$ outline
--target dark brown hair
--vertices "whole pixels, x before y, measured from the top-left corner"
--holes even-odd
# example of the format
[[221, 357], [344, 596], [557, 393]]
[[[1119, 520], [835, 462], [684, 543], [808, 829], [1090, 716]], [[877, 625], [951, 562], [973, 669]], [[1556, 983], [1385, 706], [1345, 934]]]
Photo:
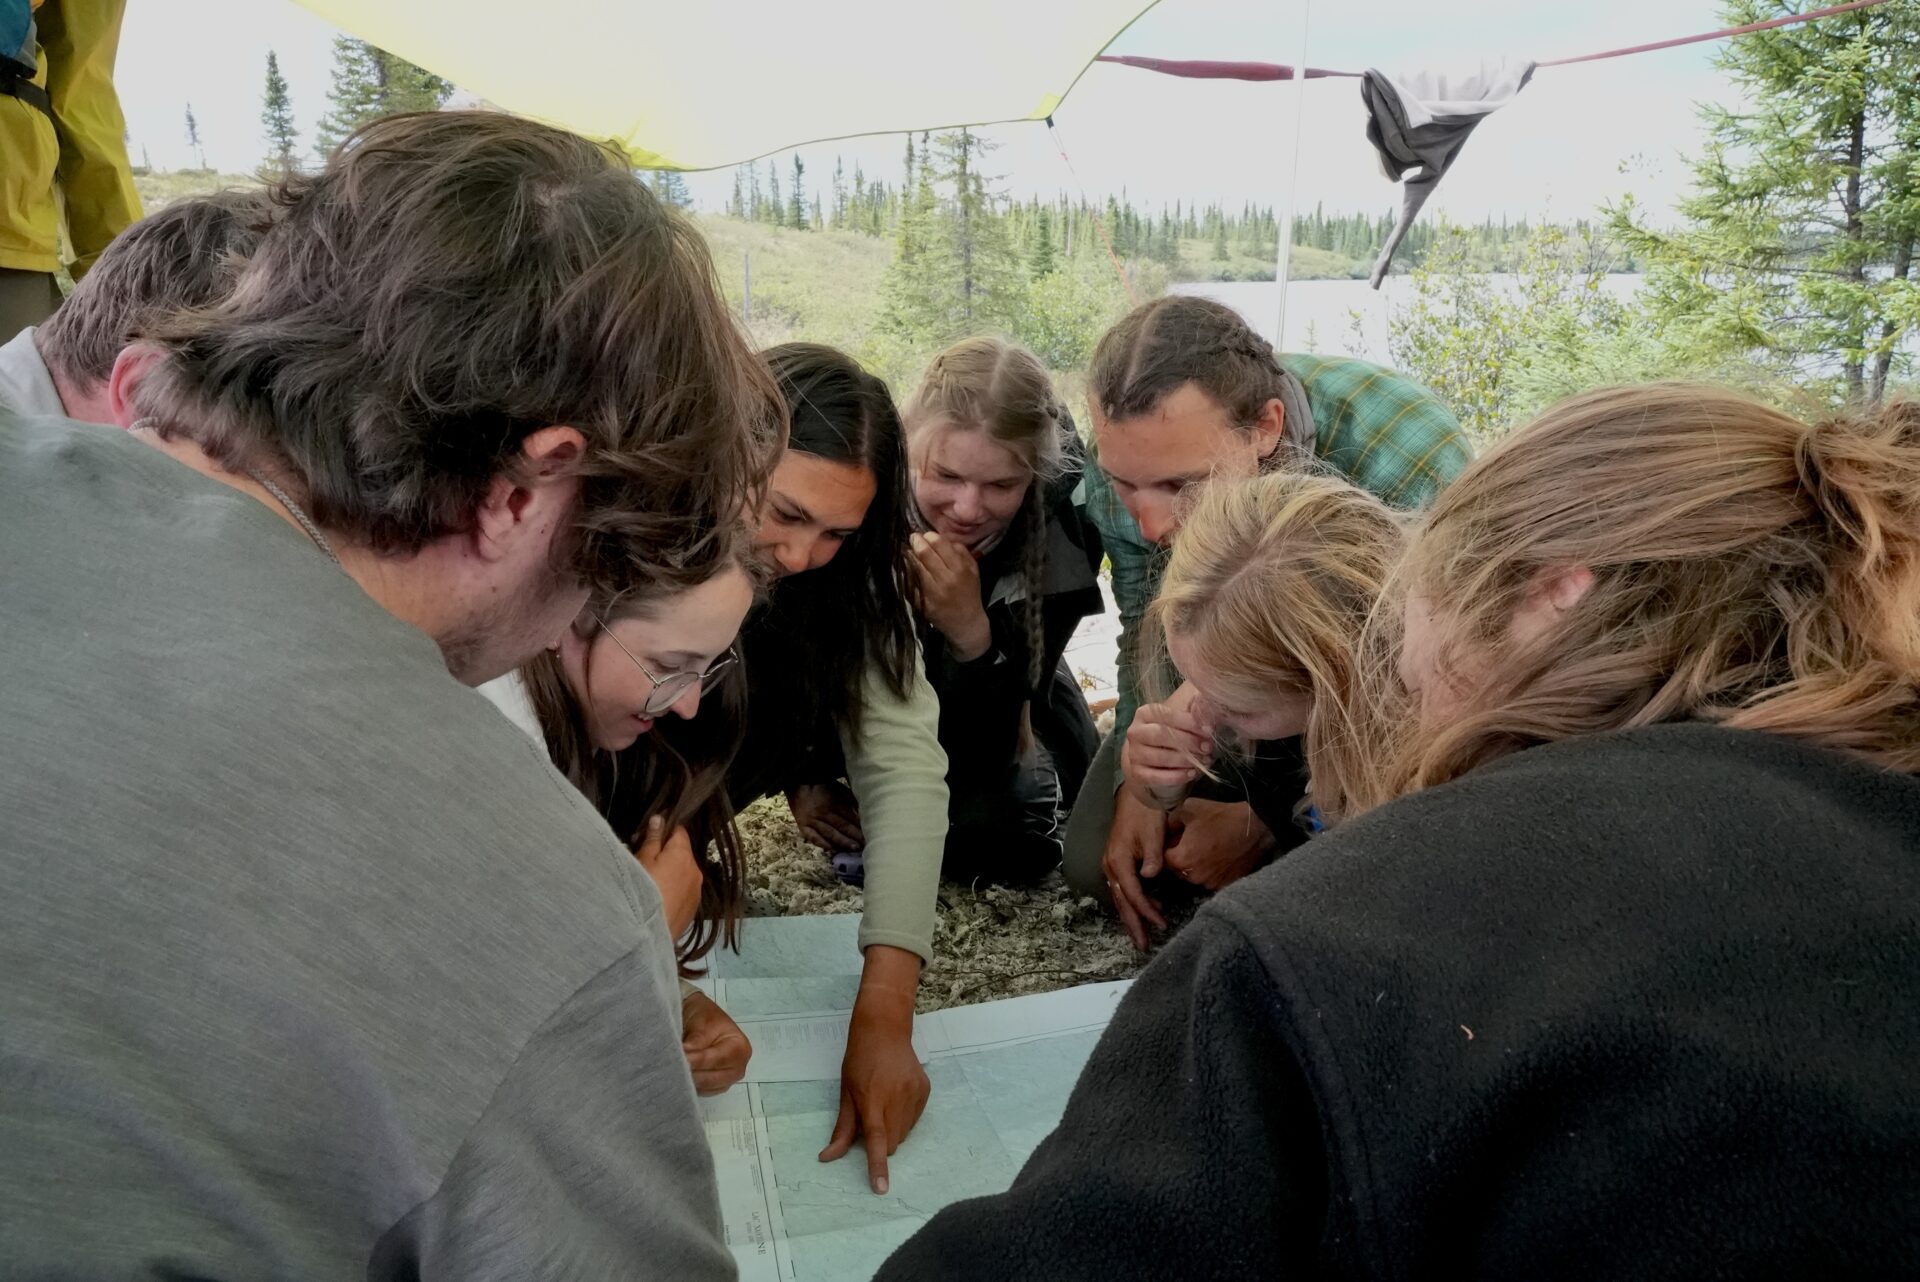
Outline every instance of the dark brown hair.
[[782, 438], [783, 404], [721, 297], [704, 244], [688, 222], [656, 201], [612, 149], [528, 120], [491, 112], [432, 112], [375, 119], [342, 143], [318, 174], [288, 176], [273, 193], [282, 211], [224, 302], [158, 322], [145, 335], [167, 352], [139, 389], [139, 409], [163, 436], [191, 438], [228, 469], [279, 469], [303, 492], [315, 520], [380, 554], [404, 554], [468, 528], [490, 482], [517, 467], [523, 438], [546, 425], [570, 425], [586, 437], [580, 500], [565, 567], [595, 591], [618, 592], [639, 576], [687, 586], [706, 579], [725, 552], [716, 530], [757, 499]]
[[1191, 382], [1225, 409], [1236, 426], [1247, 427], [1258, 421], [1267, 402], [1280, 396], [1283, 375], [1271, 345], [1230, 308], [1209, 299], [1190, 295], [1168, 295], [1136, 308], [1101, 337], [1088, 372], [1091, 397], [1105, 419], [1125, 421], [1149, 414], [1177, 389]]
[[747, 658], [759, 690], [771, 678], [785, 687], [794, 727], [810, 734], [831, 725], [857, 735], [863, 711], [862, 683], [869, 664], [880, 673], [888, 690], [903, 701], [910, 695], [918, 642], [906, 589], [909, 524], [904, 432], [887, 385], [837, 348], [792, 342], [768, 349], [764, 354], [791, 411], [789, 450], [866, 469], [875, 478], [876, 493], [858, 529], [825, 566], [778, 581], [772, 589], [768, 606], [747, 630]]
[[232, 288], [239, 266], [253, 250], [269, 222], [273, 207], [264, 189], [226, 191], [177, 200], [126, 228], [111, 242], [54, 315], [34, 333], [35, 346], [48, 367], [67, 382], [92, 387], [108, 380], [118, 356], [137, 332], [171, 312], [201, 307], [217, 301]]

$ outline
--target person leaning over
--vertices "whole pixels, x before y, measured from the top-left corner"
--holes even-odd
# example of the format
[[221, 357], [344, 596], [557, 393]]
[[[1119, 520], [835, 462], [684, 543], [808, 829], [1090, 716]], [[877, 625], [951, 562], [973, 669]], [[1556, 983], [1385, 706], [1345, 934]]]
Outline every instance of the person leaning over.
[[907, 435], [912, 495], [912, 572], [928, 678], [940, 701], [939, 739], [948, 759], [949, 820], [942, 875], [955, 881], [1036, 882], [1058, 866], [1062, 825], [1099, 740], [1083, 692], [1064, 664], [1064, 652], [1079, 621], [1105, 608], [1096, 577], [1103, 556], [1098, 536], [1072, 498], [1084, 459], [1080, 441], [1043, 365], [1029, 350], [1003, 339], [976, 337], [951, 346], [934, 359], [902, 413]]
[[1085, 506], [1105, 545], [1122, 629], [1117, 658], [1118, 696], [1114, 724], [1091, 768], [1066, 829], [1062, 872], [1077, 891], [1108, 903], [1139, 866], [1157, 863], [1175, 833], [1193, 858], [1241, 876], [1273, 858], [1281, 844], [1239, 791], [1230, 785], [1195, 788], [1194, 803], [1169, 814], [1154, 810], [1120, 788], [1119, 753], [1141, 699], [1142, 675], [1137, 661], [1141, 620], [1154, 597], [1189, 491], [1211, 480], [1231, 481], [1290, 467], [1326, 470], [1397, 508], [1414, 509], [1429, 503], [1472, 457], [1470, 444], [1454, 417], [1432, 393], [1402, 376], [1358, 360], [1277, 353], [1228, 306], [1197, 296], [1171, 295], [1137, 308], [1101, 338], [1089, 374], [1089, 399], [1097, 465], [1086, 472]]
[[1670, 385], [1598, 391], [1555, 407], [1468, 467], [1419, 525], [1376, 622], [1399, 646], [1404, 691], [1386, 664], [1374, 698], [1401, 711], [1368, 745], [1347, 821], [1213, 899], [1133, 984], [1077, 1084], [1063, 1120], [1005, 1194], [948, 1206], [880, 1270], [879, 1278], [1217, 1279], [1284, 1276], [1516, 1279], [1890, 1278], [1920, 1259], [1920, 1113], [1912, 1072], [1920, 1047], [1920, 402], [1809, 425], [1722, 389]]
[[[1150, 683], [1164, 681], [1169, 655], [1185, 678], [1179, 687], [1138, 710], [1121, 755], [1126, 789], [1154, 810], [1194, 810], [1193, 793], [1203, 782], [1229, 782], [1285, 852], [1341, 821], [1348, 808], [1348, 781], [1361, 772], [1372, 700], [1368, 687], [1367, 623], [1404, 545], [1403, 518], [1364, 490], [1330, 476], [1282, 470], [1244, 481], [1205, 486], [1183, 516], [1182, 530], [1145, 621]], [[1184, 840], [1174, 840], [1141, 867], [1117, 866], [1114, 902], [1124, 930], [1144, 950], [1147, 924], [1164, 925], [1154, 894], [1165, 887], [1217, 892], [1248, 871], [1230, 861], [1216, 866]]]
[[270, 219], [273, 206], [266, 190], [236, 190], [177, 200], [129, 227], [108, 246], [52, 318], [0, 345], [0, 408], [25, 416], [62, 416], [83, 421], [128, 426], [132, 420], [131, 392], [138, 377], [125, 377], [117, 387], [111, 379], [116, 359], [138, 331], [168, 313], [207, 305], [222, 298]]
[[13, 1269], [89, 1276], [459, 1278], [591, 1277], [731, 1278], [709, 1155], [681, 1045], [672, 946], [652, 880], [543, 752], [472, 689], [557, 642], [589, 597], [635, 580], [700, 582], [728, 550], [712, 533], [756, 501], [781, 438], [778, 395], [732, 321], [697, 233], [648, 194], [613, 150], [506, 114], [453, 112], [387, 117], [364, 126], [317, 174], [285, 181], [276, 218], [224, 302], [154, 322], [140, 336], [159, 353], [136, 392], [137, 432], [48, 420], [0, 419], [0, 879], [0, 1195]]

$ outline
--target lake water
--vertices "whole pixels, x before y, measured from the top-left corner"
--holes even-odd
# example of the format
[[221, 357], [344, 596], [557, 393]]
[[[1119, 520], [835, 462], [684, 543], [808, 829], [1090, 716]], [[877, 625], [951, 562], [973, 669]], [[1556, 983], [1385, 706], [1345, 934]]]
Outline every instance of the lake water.
[[[1293, 281], [1287, 291], [1286, 333], [1275, 345], [1282, 350], [1335, 355], [1353, 354], [1381, 364], [1391, 364], [1388, 348], [1388, 321], [1397, 308], [1404, 307], [1412, 294], [1409, 277], [1389, 277], [1377, 292], [1364, 280]], [[1270, 341], [1274, 341], [1278, 315], [1278, 288], [1273, 282], [1189, 282], [1172, 285], [1171, 291], [1211, 297], [1232, 307]], [[1604, 278], [1603, 289], [1624, 301], [1638, 291], [1643, 277], [1621, 273]], [[1492, 279], [1506, 288], [1518, 290], [1514, 276], [1500, 275]]]

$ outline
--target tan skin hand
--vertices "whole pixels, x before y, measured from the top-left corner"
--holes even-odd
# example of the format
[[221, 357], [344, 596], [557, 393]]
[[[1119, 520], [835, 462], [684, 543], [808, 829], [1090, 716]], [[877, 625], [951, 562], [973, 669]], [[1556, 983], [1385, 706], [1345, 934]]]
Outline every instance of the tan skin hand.
[[657, 816], [649, 820], [645, 836], [634, 854], [654, 881], [662, 899], [668, 925], [673, 939], [677, 940], [684, 936], [697, 915], [703, 883], [703, 878], [686, 829], [678, 826], [668, 835], [663, 819]]
[[978, 566], [971, 552], [962, 545], [937, 533], [915, 533], [911, 537], [911, 559], [916, 597], [929, 623], [943, 634], [954, 656], [965, 663], [985, 653], [992, 643], [990, 622], [981, 600]]
[[854, 852], [864, 849], [865, 839], [857, 801], [848, 787], [837, 780], [829, 783], [801, 785], [787, 791], [786, 795], [796, 826], [805, 840], [824, 850]]
[[818, 1157], [823, 1162], [836, 1160], [848, 1153], [857, 1137], [864, 1142], [870, 1186], [877, 1195], [889, 1190], [888, 1160], [920, 1119], [930, 1093], [930, 1083], [911, 1042], [914, 999], [921, 961], [913, 952], [876, 944], [866, 950], [861, 984], [852, 1015], [843, 1066], [840, 1110], [829, 1141]]
[[1189, 798], [1169, 816], [1165, 862], [1169, 869], [1194, 885], [1215, 892], [1259, 869], [1276, 844], [1274, 835], [1245, 802], [1232, 803]]
[[724, 1092], [743, 1078], [752, 1054], [751, 1044], [737, 1023], [705, 993], [695, 991], [683, 998], [683, 1049], [697, 1092], [702, 1095], [714, 1095]]
[[1156, 876], [1161, 871], [1168, 824], [1168, 814], [1139, 800], [1130, 789], [1122, 788], [1115, 798], [1114, 817], [1103, 859], [1103, 869], [1120, 923], [1137, 950], [1146, 951], [1150, 943], [1148, 925], [1164, 931], [1167, 925], [1157, 902], [1142, 888], [1141, 878]]
[[1140, 707], [1122, 745], [1121, 766], [1127, 784], [1144, 803], [1166, 811], [1175, 808], [1201, 774], [1201, 766], [1214, 758], [1213, 728], [1197, 714], [1192, 686], [1183, 684], [1169, 700]]

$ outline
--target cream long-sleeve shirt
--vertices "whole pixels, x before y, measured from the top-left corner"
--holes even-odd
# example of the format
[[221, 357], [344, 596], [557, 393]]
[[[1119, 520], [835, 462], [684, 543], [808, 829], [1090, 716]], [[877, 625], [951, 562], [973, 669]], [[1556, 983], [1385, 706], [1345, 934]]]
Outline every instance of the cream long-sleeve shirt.
[[858, 946], [887, 945], [911, 951], [930, 963], [939, 877], [948, 825], [947, 757], [938, 740], [939, 703], [916, 647], [912, 683], [905, 701], [894, 695], [877, 669], [868, 667], [863, 688], [865, 703], [858, 740], [840, 733], [848, 783], [859, 803], [865, 838], [865, 905]]

